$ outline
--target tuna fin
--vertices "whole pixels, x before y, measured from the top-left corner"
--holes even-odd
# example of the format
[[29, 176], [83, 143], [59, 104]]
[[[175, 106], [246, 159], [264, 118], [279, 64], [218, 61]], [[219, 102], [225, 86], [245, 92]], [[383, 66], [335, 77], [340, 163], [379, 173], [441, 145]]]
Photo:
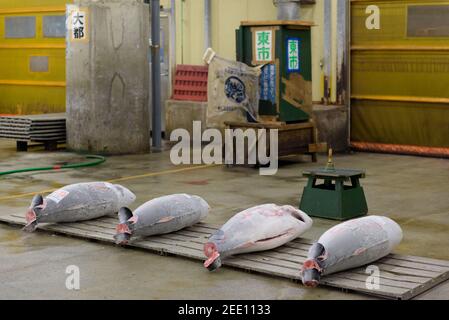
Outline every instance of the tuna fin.
[[118, 215], [120, 224], [124, 224], [124, 223], [128, 222], [129, 219], [133, 217], [133, 213], [132, 212], [129, 208], [125, 207], [123, 207], [119, 210]]
[[169, 216], [170, 217], [165, 217], [161, 219], [157, 222], [157, 224], [169, 222], [173, 220], [174, 218], [175, 220], [175, 217]]
[[34, 196], [31, 202], [30, 208], [34, 209], [35, 208], [38, 206], [43, 205], [44, 201], [42, 195], [39, 194]]
[[22, 230], [22, 231], [31, 233], [35, 231], [37, 227], [37, 221], [35, 221], [28, 223]]

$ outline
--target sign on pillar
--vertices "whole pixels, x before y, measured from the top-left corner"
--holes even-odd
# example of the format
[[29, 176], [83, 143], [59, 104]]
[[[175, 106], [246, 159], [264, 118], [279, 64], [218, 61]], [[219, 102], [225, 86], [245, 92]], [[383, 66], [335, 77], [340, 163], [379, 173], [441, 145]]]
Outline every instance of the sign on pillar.
[[75, 6], [69, 6], [69, 21], [70, 39], [72, 42], [79, 41], [88, 41], [88, 8], [82, 8]]

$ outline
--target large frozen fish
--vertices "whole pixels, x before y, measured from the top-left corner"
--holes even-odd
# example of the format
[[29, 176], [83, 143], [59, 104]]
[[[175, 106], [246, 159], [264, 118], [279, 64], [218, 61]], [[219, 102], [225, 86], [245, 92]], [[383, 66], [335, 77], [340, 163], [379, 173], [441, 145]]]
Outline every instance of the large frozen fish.
[[44, 198], [40, 195], [36, 195], [33, 199], [26, 215], [27, 224], [23, 230], [30, 232], [34, 231], [39, 223], [73, 222], [94, 219], [110, 214], [118, 212], [121, 207], [130, 205], [136, 198], [134, 194], [129, 190], [122, 186], [103, 182], [92, 182], [69, 185], [57, 190]]
[[199, 222], [207, 216], [209, 211], [209, 206], [207, 202], [199, 196], [195, 196], [184, 194], [176, 194], [157, 198], [147, 202], [135, 210], [134, 213], [129, 209], [125, 207], [120, 209], [119, 214], [119, 221], [114, 238], [117, 244], [127, 244], [132, 236], [149, 236], [174, 232], [193, 225]]
[[301, 270], [303, 284], [309, 287], [314, 287], [318, 286], [321, 276], [330, 274], [366, 265], [376, 261], [390, 254], [395, 247], [401, 242], [403, 234], [399, 225], [395, 222], [387, 217], [375, 216], [371, 216], [348, 221], [335, 226], [323, 234], [318, 241], [309, 250], [308, 257]]
[[208, 258], [203, 265], [211, 271], [218, 269], [221, 265], [221, 260], [225, 257], [237, 254], [269, 250], [283, 245], [293, 240], [301, 235], [312, 226], [312, 219], [305, 213], [291, 206], [280, 206], [273, 204], [267, 204], [248, 209], [237, 214], [233, 217], [214, 234], [210, 238], [208, 242], [204, 246], [204, 253]]

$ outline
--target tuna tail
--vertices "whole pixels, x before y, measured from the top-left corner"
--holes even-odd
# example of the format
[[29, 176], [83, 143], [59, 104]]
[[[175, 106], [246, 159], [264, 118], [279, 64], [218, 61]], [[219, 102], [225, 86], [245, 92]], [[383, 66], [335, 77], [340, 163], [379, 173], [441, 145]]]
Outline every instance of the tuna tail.
[[[305, 286], [310, 288], [314, 288], [318, 286], [320, 281], [321, 277], [320, 271], [314, 268], [310, 268], [312, 269], [306, 269], [302, 271], [302, 281]], [[303, 264], [306, 266], [307, 262]], [[311, 261], [310, 259], [308, 263], [312, 262]], [[312, 263], [315, 262], [314, 260]]]
[[217, 249], [217, 247], [214, 243], [210, 242], [204, 245], [204, 251], [205, 255], [209, 258], [204, 262], [204, 267], [205, 267], [210, 271], [214, 271], [218, 269], [222, 266], [222, 263], [220, 254]]
[[128, 208], [124, 207], [119, 210], [118, 215], [119, 219], [119, 223], [116, 229], [116, 235], [114, 235], [114, 239], [117, 245], [126, 245], [129, 241], [131, 237], [132, 232], [129, 228], [129, 221], [127, 221], [133, 217], [132, 211]]
[[204, 265], [208, 270], [212, 272], [217, 270], [218, 269], [222, 266], [221, 258], [219, 254], [218, 253], [205, 261]]
[[40, 195], [35, 195], [33, 199], [32, 200], [31, 204], [27, 211], [25, 218], [27, 223], [25, 227], [22, 230], [26, 232], [33, 232], [36, 230], [38, 222], [38, 215], [39, 211], [38, 210], [44, 203], [43, 197]]
[[319, 243], [315, 243], [310, 249], [308, 254], [309, 258], [304, 263], [301, 272], [302, 277], [302, 281], [305, 286], [310, 288], [314, 288], [318, 286], [320, 281], [322, 272], [323, 272], [322, 263], [326, 253], [324, 246]]

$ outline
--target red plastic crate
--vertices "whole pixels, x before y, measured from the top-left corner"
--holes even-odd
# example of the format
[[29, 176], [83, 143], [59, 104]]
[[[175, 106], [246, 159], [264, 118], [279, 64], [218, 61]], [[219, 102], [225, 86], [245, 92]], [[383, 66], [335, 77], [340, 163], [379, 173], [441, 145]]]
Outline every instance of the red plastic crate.
[[190, 101], [194, 101], [207, 102], [207, 90], [208, 70], [208, 66], [181, 65], [177, 65], [176, 70], [174, 82], [173, 99], [175, 100]]

